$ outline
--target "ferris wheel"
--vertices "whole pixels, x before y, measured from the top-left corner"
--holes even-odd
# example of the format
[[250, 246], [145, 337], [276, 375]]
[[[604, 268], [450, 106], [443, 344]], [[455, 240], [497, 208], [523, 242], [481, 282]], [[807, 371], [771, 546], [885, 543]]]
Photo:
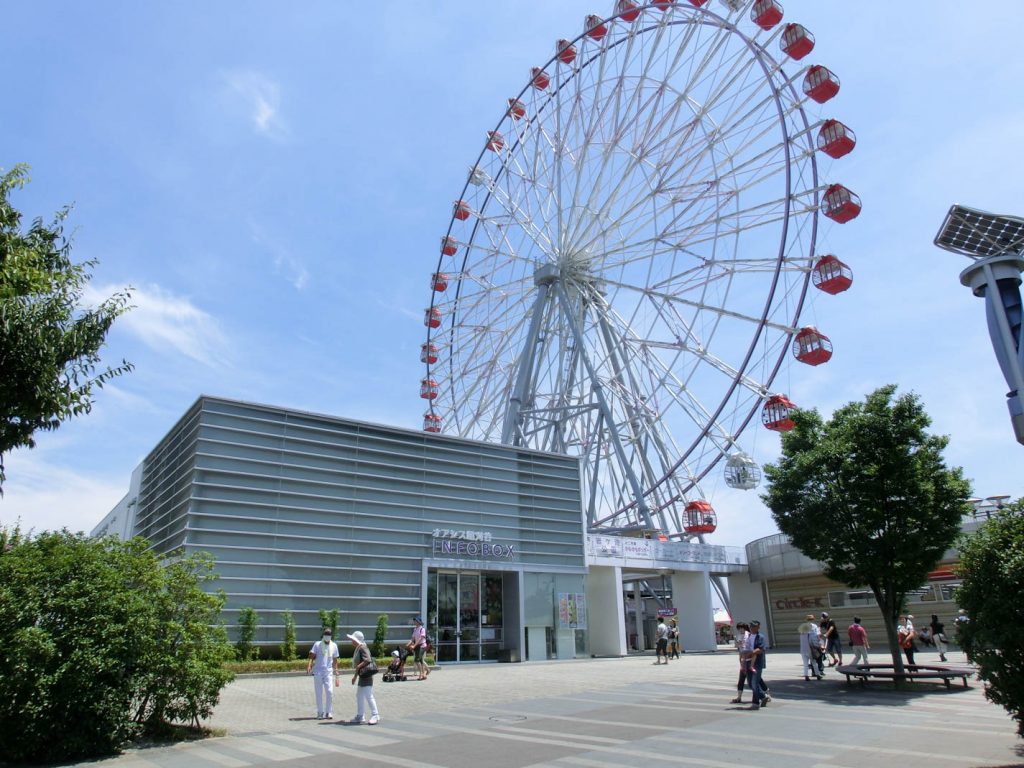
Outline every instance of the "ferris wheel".
[[800, 63], [814, 48], [813, 35], [798, 23], [783, 23], [782, 5], [772, 0], [620, 2], [610, 17], [588, 16], [576, 38], [557, 40], [552, 58], [531, 72], [522, 90], [503, 104], [500, 122], [482, 136], [483, 147], [454, 206], [432, 282], [420, 396], [429, 402], [423, 429], [580, 456], [588, 527], [591, 531], [654, 532], [680, 538], [714, 531], [714, 513], [698, 484], [724, 457], [728, 484], [745, 489], [757, 484], [760, 468], [740, 449], [739, 436], [757, 415], [768, 429], [786, 430], [793, 403], [771, 385], [789, 356], [813, 365], [831, 357], [831, 341], [814, 327], [799, 324], [810, 285], [832, 294], [850, 287], [850, 270], [838, 257], [815, 253], [819, 213], [842, 224], [860, 213], [860, 201], [845, 186], [818, 180], [818, 153], [838, 158], [854, 148], [854, 133], [837, 120], [812, 118], [807, 111], [837, 95], [839, 79], [824, 66]]

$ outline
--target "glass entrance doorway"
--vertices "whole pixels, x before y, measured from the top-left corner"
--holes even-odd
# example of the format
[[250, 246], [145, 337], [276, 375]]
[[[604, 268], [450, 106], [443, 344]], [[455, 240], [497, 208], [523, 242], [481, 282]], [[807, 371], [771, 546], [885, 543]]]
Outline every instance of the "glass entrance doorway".
[[431, 570], [429, 574], [428, 613], [431, 617], [437, 616], [434, 631], [435, 655], [438, 662], [463, 662], [498, 661], [503, 641], [503, 573], [497, 572]]

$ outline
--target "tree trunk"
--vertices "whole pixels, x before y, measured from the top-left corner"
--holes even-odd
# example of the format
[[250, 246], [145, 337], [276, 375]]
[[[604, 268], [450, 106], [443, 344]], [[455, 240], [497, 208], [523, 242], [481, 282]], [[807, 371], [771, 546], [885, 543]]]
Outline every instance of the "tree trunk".
[[887, 639], [897, 681], [905, 681], [905, 670], [902, 650], [899, 645], [896, 624], [901, 606], [895, 603], [889, 595], [876, 585], [870, 585], [882, 614]]

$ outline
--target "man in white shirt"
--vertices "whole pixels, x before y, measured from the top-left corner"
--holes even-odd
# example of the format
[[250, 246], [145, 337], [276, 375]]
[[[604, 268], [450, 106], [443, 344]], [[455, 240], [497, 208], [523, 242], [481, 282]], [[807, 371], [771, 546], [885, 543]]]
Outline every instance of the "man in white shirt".
[[332, 632], [331, 628], [324, 628], [321, 640], [315, 642], [310, 651], [306, 673], [314, 675], [314, 681], [317, 712], [317, 719], [333, 719], [333, 695], [334, 679], [338, 673], [339, 655], [338, 647], [332, 640]]
[[664, 663], [667, 665], [669, 661], [668, 654], [668, 629], [663, 618], [659, 618], [659, 622], [656, 629], [656, 651], [657, 659], [656, 663], [660, 665], [662, 656], [664, 656]]

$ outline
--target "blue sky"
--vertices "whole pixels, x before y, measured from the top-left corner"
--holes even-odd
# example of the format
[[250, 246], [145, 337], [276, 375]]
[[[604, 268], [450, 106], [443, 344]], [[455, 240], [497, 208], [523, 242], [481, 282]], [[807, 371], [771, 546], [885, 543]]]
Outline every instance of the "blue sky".
[[[64, 3], [40, 0], [7, 5], [0, 59], [8, 75], [0, 133], [0, 167], [29, 162], [34, 180], [13, 201], [29, 220], [72, 202], [75, 259], [99, 259], [91, 287], [101, 296], [131, 284], [136, 309], [116, 325], [104, 354], [111, 363], [128, 358], [137, 368], [102, 391], [92, 414], [39, 437], [37, 449], [9, 454], [0, 523], [90, 530], [126, 491], [131, 471], [201, 392], [415, 428], [421, 424], [419, 347], [439, 238], [483, 140], [534, 67], [550, 57], [555, 39], [579, 34], [585, 14], [611, 14], [611, 1], [305, 3], [297, 7], [271, 3]], [[844, 227], [824, 222], [817, 251], [836, 253], [854, 269], [854, 288], [836, 297], [818, 295], [803, 317], [829, 335], [836, 349], [830, 363], [813, 368], [792, 362], [773, 388], [825, 413], [890, 381], [921, 396], [938, 432], [951, 436], [946, 460], [965, 469], [977, 495], [1024, 494], [1023, 448], [1014, 441], [1004, 402], [1005, 387], [988, 340], [981, 302], [957, 281], [968, 260], [935, 248], [931, 242], [951, 203], [1024, 216], [1020, 148], [1024, 134], [1024, 62], [1017, 47], [1024, 6], [1014, 0], [987, 2], [981, 12], [966, 13], [962, 3], [845, 3], [786, 0], [786, 20], [802, 22], [818, 39], [812, 58], [840, 75], [843, 90], [817, 116], [840, 118], [858, 133], [855, 153], [824, 167], [824, 178], [842, 182], [862, 197], [864, 213]], [[716, 472], [704, 489], [719, 511], [718, 543], [739, 545], [775, 530], [756, 492], [728, 491]], [[744, 434], [744, 447], [762, 462], [777, 457], [778, 437], [757, 425]]]

